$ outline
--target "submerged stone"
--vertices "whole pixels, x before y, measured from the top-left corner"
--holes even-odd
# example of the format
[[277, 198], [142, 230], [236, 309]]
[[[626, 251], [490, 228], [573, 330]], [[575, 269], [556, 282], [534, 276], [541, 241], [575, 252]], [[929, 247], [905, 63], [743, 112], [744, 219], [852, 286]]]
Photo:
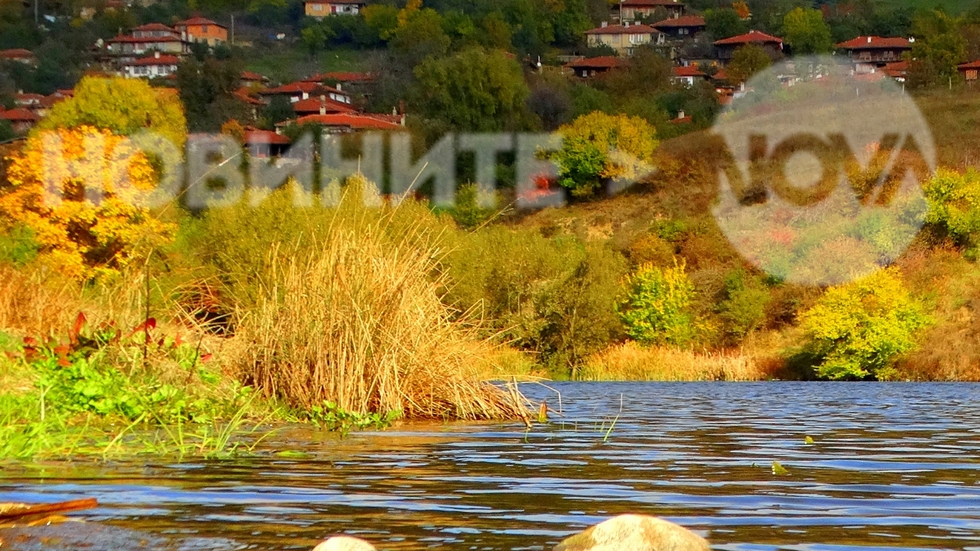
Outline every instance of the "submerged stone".
[[346, 536], [334, 536], [316, 546], [312, 551], [378, 551], [375, 547], [367, 542], [357, 538]]
[[675, 524], [652, 516], [628, 514], [612, 518], [566, 539], [554, 548], [554, 551], [709, 551], [709, 544], [705, 539], [687, 529]]

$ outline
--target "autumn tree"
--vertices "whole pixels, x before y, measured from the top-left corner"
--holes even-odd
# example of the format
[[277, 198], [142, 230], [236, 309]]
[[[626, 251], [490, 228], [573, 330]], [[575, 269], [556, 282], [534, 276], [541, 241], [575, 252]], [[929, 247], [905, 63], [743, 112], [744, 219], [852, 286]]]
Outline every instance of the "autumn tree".
[[612, 180], [633, 181], [643, 177], [651, 168], [654, 151], [658, 145], [655, 128], [642, 118], [623, 115], [609, 115], [599, 111], [578, 118], [570, 124], [557, 129], [563, 140], [561, 149], [551, 155], [551, 159], [559, 167], [559, 183], [577, 197], [587, 197], [592, 195], [606, 183]]
[[141, 79], [86, 77], [78, 83], [73, 97], [57, 103], [48, 115], [38, 125], [38, 130], [49, 130], [87, 126], [103, 129], [119, 135], [130, 136], [146, 130], [156, 133], [182, 149], [186, 139], [186, 121], [183, 107], [173, 90], [154, 88]]
[[414, 103], [426, 117], [443, 121], [450, 127], [458, 130], [481, 131], [495, 131], [520, 128], [525, 118], [524, 103], [529, 94], [520, 66], [501, 51], [486, 51], [476, 46], [453, 56], [440, 59], [430, 59], [417, 66], [414, 72], [417, 80]]
[[834, 44], [829, 27], [823, 18], [822, 11], [815, 9], [806, 9], [798, 7], [786, 14], [783, 21], [783, 32], [786, 43], [791, 47], [794, 55], [820, 54], [829, 52], [833, 49]]
[[146, 156], [125, 137], [90, 125], [35, 132], [27, 141], [23, 149], [12, 157], [7, 172], [7, 182], [0, 190], [0, 219], [31, 229], [44, 258], [60, 271], [71, 276], [87, 279], [111, 274], [173, 235], [174, 228], [153, 218], [149, 213], [145, 198], [156, 186], [155, 172]]
[[767, 68], [772, 64], [772, 60], [768, 53], [760, 46], [753, 44], [747, 44], [736, 49], [730, 62], [726, 69], [728, 78], [734, 82], [741, 83], [745, 82], [757, 73]]

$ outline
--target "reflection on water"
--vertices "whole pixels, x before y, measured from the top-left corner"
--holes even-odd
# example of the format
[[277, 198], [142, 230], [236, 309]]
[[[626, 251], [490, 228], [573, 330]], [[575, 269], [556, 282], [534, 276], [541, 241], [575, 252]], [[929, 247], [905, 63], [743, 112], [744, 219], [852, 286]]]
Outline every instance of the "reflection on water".
[[[767, 383], [617, 384], [552, 384], [561, 392], [564, 416], [525, 435], [523, 424], [411, 424], [388, 432], [354, 434], [345, 439], [300, 427], [281, 431], [258, 457], [211, 463], [32, 464], [6, 468], [0, 475], [0, 502], [70, 499], [81, 495], [98, 497], [102, 507], [74, 515], [99, 524], [75, 525], [25, 533], [0, 530], [5, 549], [308, 549], [325, 536], [339, 531], [359, 535], [385, 549], [547, 550], [563, 537], [614, 514], [636, 511], [668, 518], [707, 536], [717, 550], [750, 551], [786, 548], [813, 551], [866, 548], [980, 548], [980, 385]], [[540, 386], [526, 386], [525, 393], [536, 400], [546, 397], [557, 410], [555, 395]], [[776, 459], [790, 471], [788, 476], [773, 476], [770, 465]], [[281, 449], [308, 453], [302, 460], [275, 456]], [[611, 420], [620, 417], [604, 443]]]

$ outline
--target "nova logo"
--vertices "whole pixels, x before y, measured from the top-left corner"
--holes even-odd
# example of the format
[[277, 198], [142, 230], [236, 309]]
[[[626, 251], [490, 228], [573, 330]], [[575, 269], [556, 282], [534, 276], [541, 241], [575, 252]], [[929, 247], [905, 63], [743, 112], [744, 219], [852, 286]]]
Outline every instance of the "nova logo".
[[833, 285], [864, 276], [895, 261], [914, 239], [924, 223], [927, 207], [920, 185], [935, 171], [935, 151], [930, 130], [915, 104], [894, 81], [869, 75], [855, 76], [833, 58], [811, 58], [781, 63], [750, 79], [745, 91], [717, 120], [713, 130], [724, 138], [731, 155], [731, 165], [720, 173], [720, 199], [713, 212], [723, 232], [746, 259], [775, 278], [789, 282], [816, 285]]

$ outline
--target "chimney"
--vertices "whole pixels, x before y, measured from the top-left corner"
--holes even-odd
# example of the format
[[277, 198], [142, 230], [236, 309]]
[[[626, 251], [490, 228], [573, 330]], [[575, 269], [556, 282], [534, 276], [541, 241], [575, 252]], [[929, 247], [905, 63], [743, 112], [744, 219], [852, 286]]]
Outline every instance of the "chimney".
[[320, 115], [325, 115], [326, 113], [325, 99], [326, 99], [324, 95], [320, 95]]
[[608, 23], [607, 21], [603, 21], [601, 24], [601, 28], [605, 28], [608, 27]]
[[679, 120], [685, 118], [685, 111], [681, 110], [678, 111], [677, 119]]
[[873, 37], [869, 36], [867, 38], [867, 43], [870, 44], [872, 43], [872, 38]]
[[160, 57], [160, 53], [159, 51], [155, 51], [154, 53], [154, 57], [155, 59], [159, 59]]
[[336, 88], [338, 91], [342, 91], [342, 83], [337, 82]]

